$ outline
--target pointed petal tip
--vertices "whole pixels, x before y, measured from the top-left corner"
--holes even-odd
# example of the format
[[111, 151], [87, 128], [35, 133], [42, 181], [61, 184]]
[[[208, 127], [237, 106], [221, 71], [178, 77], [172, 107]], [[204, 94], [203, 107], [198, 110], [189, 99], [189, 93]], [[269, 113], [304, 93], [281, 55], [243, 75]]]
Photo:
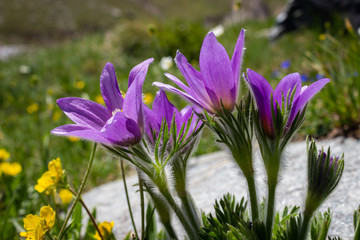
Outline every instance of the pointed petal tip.
[[216, 40], [216, 38], [215, 34], [211, 31], [209, 31], [205, 37], [204, 42], [206, 38], [215, 38]]

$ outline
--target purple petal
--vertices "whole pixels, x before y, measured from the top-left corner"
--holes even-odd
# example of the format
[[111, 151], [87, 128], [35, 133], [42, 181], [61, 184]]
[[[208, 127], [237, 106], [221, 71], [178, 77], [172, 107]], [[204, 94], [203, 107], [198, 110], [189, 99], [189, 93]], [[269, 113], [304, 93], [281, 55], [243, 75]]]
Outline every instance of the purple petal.
[[162, 119], [165, 118], [168, 125], [169, 127], [171, 124], [174, 113], [176, 110], [175, 106], [169, 101], [164, 91], [165, 90], [160, 89], [155, 98], [153, 104], [152, 108], [154, 113], [161, 119], [161, 123], [162, 121]]
[[101, 129], [106, 122], [111, 116], [108, 110], [103, 106], [97, 103], [84, 99], [72, 97], [62, 98], [57, 100], [57, 103], [59, 106], [70, 119], [76, 123], [93, 128], [98, 130]]
[[135, 79], [138, 73], [142, 71], [147, 71], [148, 66], [152, 63], [154, 59], [152, 58], [150, 58], [146, 60], [137, 65], [133, 68], [132, 69], [129, 74], [128, 87], [129, 88]]
[[321, 79], [312, 84], [302, 91], [300, 95], [297, 99], [295, 99], [291, 110], [287, 124], [288, 126], [291, 125], [297, 114], [302, 110], [309, 100], [325, 86], [331, 80], [327, 79]]
[[106, 105], [110, 112], [112, 112], [116, 109], [121, 110], [123, 105], [123, 98], [120, 92], [117, 81], [114, 67], [111, 63], [107, 63], [104, 68], [101, 74], [100, 79], [100, 87], [103, 98]]
[[153, 142], [154, 142], [154, 140], [152, 135], [152, 131], [154, 131], [157, 133], [158, 133], [161, 127], [161, 121], [157, 120], [160, 118], [156, 116], [156, 115], [150, 108], [145, 105], [144, 106], [144, 130], [149, 139]]
[[123, 112], [117, 112], [114, 116], [109, 119], [103, 128], [100, 132], [101, 136], [108, 140], [114, 145], [125, 146], [129, 146], [138, 143], [141, 139], [142, 136], [141, 131], [137, 123], [133, 119], [127, 118]]
[[182, 89], [187, 93], [190, 94], [192, 93], [191, 89], [183, 83], [183, 82], [173, 75], [168, 73], [163, 74], [167, 77]]
[[[153, 85], [162, 89], [166, 91], [168, 91], [176, 94], [182, 97], [186, 100], [192, 103], [197, 105], [202, 108], [206, 106], [202, 106], [202, 104], [197, 101], [198, 100], [194, 98], [188, 94], [170, 85], [159, 82], [153, 82]], [[209, 109], [211, 109], [210, 107]]]
[[68, 124], [70, 125], [66, 125], [60, 126], [52, 130], [51, 133], [55, 135], [66, 136], [72, 136], [97, 142], [103, 144], [110, 145], [111, 143], [110, 141], [105, 138], [101, 136], [100, 132], [92, 128], [75, 124]]
[[210, 99], [205, 88], [204, 81], [202, 76], [200, 72], [193, 68], [191, 64], [189, 64], [187, 60], [184, 55], [183, 55], [178, 51], [175, 58], [175, 62], [180, 71], [189, 85], [191, 92], [186, 91], [187, 93], [191, 95], [202, 105], [207, 106], [205, 107], [210, 107], [211, 100]]
[[[153, 61], [153, 59], [149, 59], [138, 65], [132, 70], [133, 74], [132, 73], [133, 82], [129, 86], [128, 90], [125, 97], [123, 108], [126, 117], [133, 119], [139, 126], [142, 131], [143, 129], [143, 109], [142, 92], [142, 88], [148, 69], [149, 64]], [[130, 82], [130, 77], [129, 80]]]
[[286, 99], [289, 105], [290, 98], [293, 90], [296, 86], [296, 88], [293, 100], [297, 99], [300, 94], [301, 90], [301, 77], [299, 73], [294, 73], [286, 76], [280, 81], [273, 93], [274, 102], [275, 104], [275, 100], [279, 105], [281, 109], [282, 107], [282, 100], [284, 95], [284, 99]]
[[262, 122], [263, 127], [267, 133], [267, 134], [271, 135], [273, 127], [272, 119], [271, 106], [271, 95], [273, 90], [271, 86], [265, 78], [251, 69], [247, 69], [247, 76], [245, 78], [249, 85], [251, 91], [256, 102], [260, 115]]
[[231, 63], [232, 71], [234, 75], [237, 92], [238, 93], [239, 86], [240, 80], [240, 74], [243, 57], [244, 47], [245, 30], [243, 28], [240, 33], [236, 44], [235, 47], [232, 58], [231, 59]]
[[[225, 49], [222, 45], [218, 43], [214, 34], [210, 32], [205, 38], [200, 52], [200, 65], [201, 73], [203, 77], [206, 88], [211, 100], [216, 108], [220, 107], [220, 99], [224, 106], [230, 110], [232, 110], [235, 103], [236, 96], [237, 94], [236, 90], [236, 86], [234, 76], [232, 72], [231, 63], [228, 55]], [[217, 96], [217, 98], [211, 97], [215, 95]]]

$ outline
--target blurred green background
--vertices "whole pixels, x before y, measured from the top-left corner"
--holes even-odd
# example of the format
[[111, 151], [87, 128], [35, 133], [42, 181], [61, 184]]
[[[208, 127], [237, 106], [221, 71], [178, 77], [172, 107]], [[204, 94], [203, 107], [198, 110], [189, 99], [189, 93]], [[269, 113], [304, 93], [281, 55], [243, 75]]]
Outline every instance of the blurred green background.
[[[149, 70], [143, 92], [153, 97], [158, 90], [150, 84], [154, 81], [169, 82], [162, 73], [169, 72], [183, 79], [173, 61], [162, 67], [161, 58], [169, 56], [173, 59], [178, 48], [194, 66], [198, 66], [198, 57], [203, 38], [207, 32], [216, 27], [220, 31], [218, 39], [231, 54], [241, 28], [247, 28], [243, 69], [250, 68], [262, 74], [275, 85], [282, 77], [291, 72], [299, 72], [305, 84], [309, 84], [321, 77], [329, 77], [332, 81], [310, 104], [306, 122], [296, 139], [303, 139], [308, 134], [315, 137], [331, 137], [341, 135], [359, 137], [360, 71], [360, 50], [358, 38], [342, 19], [335, 25], [328, 23], [324, 26], [305, 29], [287, 35], [270, 44], [267, 36], [276, 16], [282, 9], [286, 1], [263, 0], [260, 7], [252, 1], [214, 0], [181, 1], [167, 0], [104, 0], [53, 1], [47, 0], [2, 0], [0, 7], [0, 149], [9, 153], [10, 158], [0, 157], [0, 161], [16, 162], [21, 164], [23, 170], [15, 176], [0, 174], [0, 239], [18, 239], [18, 232], [25, 214], [36, 212], [48, 200], [33, 190], [36, 181], [47, 168], [48, 161], [59, 156], [70, 179], [76, 187], [85, 170], [90, 152], [91, 144], [77, 139], [51, 136], [50, 129], [71, 122], [56, 105], [56, 99], [71, 96], [81, 97], [100, 102], [99, 76], [106, 62], [110, 61], [114, 64], [121, 90], [126, 91], [128, 73], [133, 66], [150, 57], [156, 58]], [[87, 189], [120, 177], [119, 161], [101, 149], [97, 154], [95, 165], [91, 173]], [[205, 129], [196, 155], [207, 153], [218, 150], [210, 133]], [[172, 94], [167, 94], [177, 107], [185, 106], [185, 102]]]

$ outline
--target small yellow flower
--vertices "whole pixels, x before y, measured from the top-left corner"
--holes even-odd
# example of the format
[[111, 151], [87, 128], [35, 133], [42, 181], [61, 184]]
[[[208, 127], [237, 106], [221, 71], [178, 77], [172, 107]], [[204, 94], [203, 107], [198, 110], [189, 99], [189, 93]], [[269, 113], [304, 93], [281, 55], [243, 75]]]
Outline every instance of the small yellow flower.
[[100, 104], [104, 104], [104, 101], [102, 95], [101, 96], [100, 94], [95, 97], [95, 102], [99, 103]]
[[69, 190], [65, 189], [62, 189], [59, 191], [59, 195], [61, 199], [63, 204], [65, 205], [69, 204], [72, 200], [73, 199], [73, 195]]
[[55, 218], [56, 214], [54, 210], [48, 205], [49, 206], [45, 206], [40, 209], [40, 218], [44, 219], [45, 221], [45, 228], [44, 228], [46, 231], [51, 229], [54, 226], [55, 222]]
[[149, 104], [152, 103], [153, 99], [153, 95], [150, 93], [145, 93], [143, 96], [143, 100], [145, 104]]
[[39, 105], [36, 103], [34, 103], [30, 105], [27, 107], [27, 112], [30, 114], [37, 112], [39, 109]]
[[82, 90], [85, 86], [85, 82], [83, 81], [78, 81], [76, 82], [75, 83], [75, 88]]
[[62, 115], [61, 111], [55, 111], [53, 114], [52, 119], [55, 123], [56, 122], [60, 119]]
[[72, 136], [66, 137], [70, 140], [68, 141], [75, 142], [76, 142], [80, 140], [80, 138]]
[[50, 194], [52, 192], [56, 189], [56, 186], [61, 179], [63, 173], [63, 169], [61, 163], [60, 158], [57, 158], [48, 163], [48, 171], [45, 172], [37, 181], [37, 185], [35, 185], [35, 190], [41, 193], [45, 191], [46, 194]]
[[9, 162], [3, 162], [1, 163], [0, 164], [0, 176], [2, 172], [3, 173], [6, 175], [12, 176], [16, 176], [18, 174], [22, 171], [22, 168], [20, 164], [16, 162], [11, 163]]
[[24, 225], [26, 232], [22, 232], [21, 231], [20, 236], [26, 238], [26, 240], [43, 240], [43, 237], [46, 232], [44, 233], [43, 229], [45, 221], [45, 220], [36, 215], [29, 214], [23, 219]]
[[10, 153], [8, 152], [4, 149], [0, 149], [0, 161], [3, 160], [5, 161], [6, 160], [9, 158], [10, 158]]
[[327, 38], [326, 35], [327, 34], [320, 34], [319, 36], [319, 40], [322, 41], [323, 41]]
[[[111, 240], [115, 239], [114, 235], [113, 235], [112, 231], [114, 224], [114, 223], [112, 220], [111, 223], [104, 221], [98, 225], [98, 227], [102, 236], [104, 240]], [[94, 236], [94, 239], [97, 240], [101, 240], [101, 239], [98, 232], [96, 232]]]
[[36, 215], [29, 214], [23, 219], [24, 225], [26, 232], [21, 232], [19, 236], [27, 238], [25, 239], [27, 240], [43, 240], [46, 233], [48, 231], [54, 226], [56, 213], [55, 212], [50, 206], [45, 206], [40, 209], [40, 216]]

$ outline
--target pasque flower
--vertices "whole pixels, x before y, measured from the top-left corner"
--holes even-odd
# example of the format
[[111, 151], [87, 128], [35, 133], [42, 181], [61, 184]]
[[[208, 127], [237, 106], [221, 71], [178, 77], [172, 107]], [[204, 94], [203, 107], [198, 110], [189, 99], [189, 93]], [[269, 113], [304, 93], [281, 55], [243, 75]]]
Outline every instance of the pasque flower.
[[165, 119], [167, 125], [170, 131], [171, 125], [174, 117], [177, 131], [177, 134], [179, 134], [182, 127], [185, 123], [185, 128], [187, 128], [188, 121], [190, 120], [191, 116], [193, 116], [192, 121], [188, 124], [190, 124], [188, 133], [191, 133], [197, 129], [201, 125], [196, 114], [193, 114], [193, 108], [189, 106], [185, 107], [179, 112], [175, 106], [169, 101], [164, 91], [160, 89], [155, 98], [151, 109], [146, 106], [144, 106], [145, 131], [148, 138], [153, 144], [155, 140], [153, 134], [154, 132], [157, 135], [160, 131], [163, 120]]
[[331, 155], [330, 148], [326, 152], [322, 149], [323, 150], [318, 151], [314, 140], [312, 140], [310, 144], [308, 142], [308, 191], [306, 204], [308, 208], [312, 208], [314, 210], [324, 201], [335, 188], [339, 182], [341, 178], [343, 172], [344, 166], [344, 155], [340, 156], [335, 156]]
[[143, 129], [143, 114], [142, 91], [142, 87], [149, 65], [154, 59], [149, 59], [136, 66], [132, 69], [129, 76], [128, 90], [124, 99], [120, 92], [117, 81], [114, 68], [111, 63], [107, 63], [101, 74], [100, 81], [100, 88], [106, 107], [89, 100], [73, 97], [64, 98], [57, 100], [57, 103], [64, 112], [75, 124], [64, 125], [56, 128], [51, 131], [54, 135], [73, 136], [78, 137], [107, 145], [126, 146], [135, 144], [141, 140]]
[[208, 33], [203, 42], [200, 54], [199, 65], [200, 63], [200, 71], [197, 71], [187, 60], [184, 55], [178, 51], [175, 58], [177, 66], [188, 84], [188, 86], [171, 74], [165, 74], [168, 78], [180, 87], [182, 91], [172, 86], [158, 82], [153, 82], [154, 85], [179, 95], [191, 102], [205, 109], [212, 114], [222, 110], [222, 105], [229, 111], [233, 110], [238, 98], [240, 74], [243, 52], [245, 31], [242, 29], [239, 36], [231, 60], [225, 49], [217, 40], [213, 32]]
[[[331, 80], [327, 79], [322, 79], [317, 81], [309, 86], [301, 86], [301, 77], [299, 73], [289, 74], [282, 79], [274, 90], [269, 83], [264, 77], [249, 68], [245, 77], [256, 102], [262, 127], [267, 136], [273, 138], [275, 134], [274, 121], [272, 114], [273, 110], [277, 114], [278, 110], [285, 110], [287, 118], [285, 125], [285, 132], [292, 124], [295, 118], [304, 108], [310, 99], [318, 92]], [[271, 103], [271, 99], [273, 99], [273, 103]], [[272, 110], [272, 106], [275, 108]]]

